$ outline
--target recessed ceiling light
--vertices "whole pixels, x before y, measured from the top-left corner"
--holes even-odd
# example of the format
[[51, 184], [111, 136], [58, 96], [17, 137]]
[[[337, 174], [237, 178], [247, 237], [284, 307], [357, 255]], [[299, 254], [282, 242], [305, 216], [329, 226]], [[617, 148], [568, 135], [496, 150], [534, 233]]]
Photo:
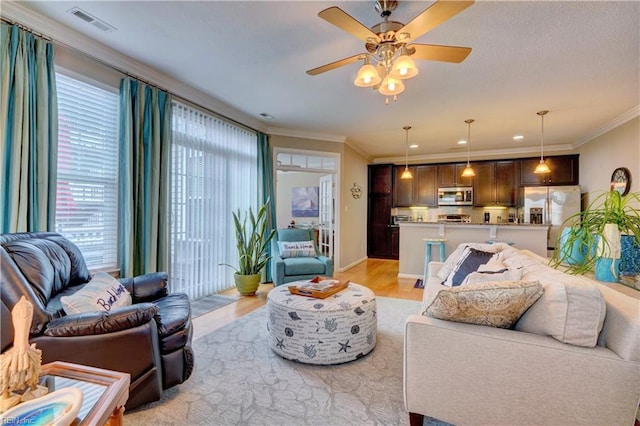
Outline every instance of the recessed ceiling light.
[[418, 146], [417, 144], [413, 144], [408, 147], [414, 149], [419, 147]]
[[263, 112], [259, 114], [261, 117], [267, 120], [272, 120], [276, 118], [271, 115]]
[[457, 143], [460, 145], [466, 144], [468, 142], [465, 140], [459, 140]]
[[516, 135], [513, 137], [513, 141], [514, 140], [518, 141], [523, 139], [525, 137], [521, 135]]

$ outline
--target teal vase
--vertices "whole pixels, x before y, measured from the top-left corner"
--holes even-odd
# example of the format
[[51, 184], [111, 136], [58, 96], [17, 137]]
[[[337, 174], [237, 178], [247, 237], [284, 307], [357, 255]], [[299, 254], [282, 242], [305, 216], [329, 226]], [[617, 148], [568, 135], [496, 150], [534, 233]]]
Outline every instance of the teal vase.
[[584, 239], [581, 235], [584, 232], [578, 228], [573, 228], [567, 227], [562, 230], [560, 240], [560, 259], [564, 262], [573, 265], [582, 265], [585, 261], [585, 251], [586, 251]]
[[595, 260], [595, 279], [599, 281], [608, 282], [618, 282], [619, 277], [620, 259], [615, 259], [600, 257]]
[[634, 276], [640, 274], [640, 244], [634, 235], [621, 235], [621, 251], [620, 274], [622, 276]]

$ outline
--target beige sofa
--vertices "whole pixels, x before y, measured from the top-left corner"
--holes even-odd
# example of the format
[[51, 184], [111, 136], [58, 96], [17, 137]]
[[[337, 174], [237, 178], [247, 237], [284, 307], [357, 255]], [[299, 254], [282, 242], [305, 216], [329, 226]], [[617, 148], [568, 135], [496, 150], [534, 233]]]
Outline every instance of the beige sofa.
[[[525, 269], [521, 280], [539, 280], [546, 292], [520, 319], [514, 330], [442, 320], [419, 314], [409, 316], [405, 325], [404, 370], [404, 398], [412, 425], [422, 425], [424, 415], [457, 425], [634, 425], [640, 400], [640, 301], [589, 279], [567, 275], [546, 265], [546, 260], [531, 253], [511, 248], [503, 252], [505, 263]], [[571, 324], [572, 318], [558, 319], [567, 312], [558, 312], [558, 303], [550, 310], [548, 298], [552, 297], [581, 299], [566, 288], [551, 288], [562, 281], [581, 288], [596, 286], [606, 304], [606, 312], [595, 337], [598, 343], [594, 347], [580, 346], [561, 342], [568, 329], [582, 324]], [[437, 275], [444, 263], [430, 262], [424, 297], [425, 307], [442, 288], [442, 278]], [[516, 330], [526, 321], [532, 322], [533, 315], [549, 315], [548, 323], [552, 336]], [[552, 331], [554, 325], [564, 324], [564, 329]]]

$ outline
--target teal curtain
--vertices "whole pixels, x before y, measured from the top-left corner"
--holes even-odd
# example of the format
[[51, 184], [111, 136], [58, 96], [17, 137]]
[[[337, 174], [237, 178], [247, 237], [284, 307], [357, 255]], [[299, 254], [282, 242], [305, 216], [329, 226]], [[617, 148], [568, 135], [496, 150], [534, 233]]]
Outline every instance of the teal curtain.
[[2, 134], [0, 170], [0, 233], [29, 231], [53, 231], [55, 227], [56, 182], [58, 133], [57, 124], [57, 103], [54, 61], [54, 46], [49, 42], [15, 26], [2, 23], [0, 41], [0, 68], [1, 72], [0, 103], [0, 130]]
[[[257, 136], [258, 150], [258, 177], [260, 181], [261, 195], [261, 204], [266, 203], [269, 199], [268, 214], [268, 230], [276, 229], [275, 199], [272, 155], [268, 135], [258, 132]], [[264, 278], [266, 282], [272, 282], [271, 262], [268, 262], [265, 270], [265, 274]], [[271, 255], [271, 246], [269, 246], [268, 255]]]
[[124, 277], [130, 277], [150, 272], [166, 271], [168, 264], [169, 225], [168, 220], [169, 155], [171, 134], [171, 95], [165, 92], [130, 78], [124, 78], [120, 84], [120, 130], [119, 135], [120, 165], [119, 197], [120, 207], [120, 274]]

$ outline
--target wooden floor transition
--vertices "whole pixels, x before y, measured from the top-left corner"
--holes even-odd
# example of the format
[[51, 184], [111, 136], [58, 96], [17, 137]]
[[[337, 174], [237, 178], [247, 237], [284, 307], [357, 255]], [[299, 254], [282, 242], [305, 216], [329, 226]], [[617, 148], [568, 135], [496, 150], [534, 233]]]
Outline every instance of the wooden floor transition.
[[[343, 280], [347, 279], [370, 288], [377, 296], [397, 298], [422, 301], [423, 290], [414, 288], [415, 279], [398, 278], [398, 260], [368, 259], [346, 271], [333, 273], [335, 278]], [[273, 284], [262, 284], [255, 296], [241, 296], [238, 301], [201, 316], [194, 320], [194, 339], [221, 327], [244, 315], [249, 313], [265, 304], [268, 292], [273, 288]], [[223, 295], [239, 296], [237, 290], [233, 289], [219, 293]]]

